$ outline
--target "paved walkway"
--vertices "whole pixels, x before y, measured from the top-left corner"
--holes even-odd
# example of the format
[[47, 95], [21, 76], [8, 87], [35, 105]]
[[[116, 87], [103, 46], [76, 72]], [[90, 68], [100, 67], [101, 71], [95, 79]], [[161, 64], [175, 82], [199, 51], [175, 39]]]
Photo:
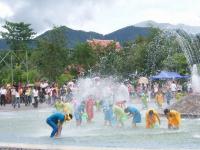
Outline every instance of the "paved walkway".
[[14, 107], [10, 104], [6, 104], [5, 106], [0, 106], [0, 112], [5, 112], [16, 111], [29, 110], [36, 109], [40, 109], [44, 108], [53, 107], [45, 103], [39, 103], [38, 106], [38, 108], [34, 108], [33, 105], [27, 106], [24, 105], [26, 104], [20, 104], [20, 108], [16, 107], [17, 108], [12, 108]]

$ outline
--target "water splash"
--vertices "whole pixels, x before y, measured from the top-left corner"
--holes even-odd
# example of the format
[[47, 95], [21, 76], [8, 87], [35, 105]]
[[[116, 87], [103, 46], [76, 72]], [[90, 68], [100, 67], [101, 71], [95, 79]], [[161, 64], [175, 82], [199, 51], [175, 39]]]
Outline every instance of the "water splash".
[[149, 63], [152, 70], [157, 70], [156, 65], [157, 64], [158, 64], [160, 57], [158, 56], [165, 56], [163, 59], [167, 58], [178, 52], [178, 53], [183, 52], [184, 55], [187, 61], [190, 68], [192, 68], [193, 64], [199, 64], [200, 62], [200, 36], [196, 35], [191, 35], [181, 30], [164, 30], [161, 32], [156, 36], [153, 39], [149, 44], [148, 48], [149, 54], [147, 62]]
[[192, 68], [192, 88], [194, 93], [200, 93], [200, 77], [198, 73], [197, 65], [195, 63]]
[[82, 101], [86, 100], [88, 96], [90, 96], [94, 97], [95, 100], [101, 100], [108, 101], [112, 104], [117, 101], [126, 100], [128, 103], [129, 99], [129, 95], [128, 88], [122, 83], [111, 77], [107, 78], [103, 78], [97, 77], [92, 78], [86, 77], [88, 78], [79, 78], [76, 84], [77, 87], [74, 91], [73, 89], [73, 98], [79, 101], [79, 102]]

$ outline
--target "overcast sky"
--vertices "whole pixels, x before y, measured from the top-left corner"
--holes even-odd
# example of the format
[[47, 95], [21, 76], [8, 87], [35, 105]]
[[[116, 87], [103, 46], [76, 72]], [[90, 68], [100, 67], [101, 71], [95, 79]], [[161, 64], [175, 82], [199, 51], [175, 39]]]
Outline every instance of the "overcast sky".
[[105, 34], [109, 33], [126, 26], [133, 25], [139, 22], [147, 20], [153, 20], [161, 23], [165, 22], [175, 24], [182, 23], [195, 26], [200, 26], [200, 0], [0, 0], [0, 25], [4, 24], [5, 19], [6, 20], [14, 22], [21, 22], [30, 23], [35, 32], [40, 33], [44, 32], [45, 30], [50, 29], [54, 26], [64, 25], [73, 29], [78, 29], [88, 31], [94, 31], [100, 33]]

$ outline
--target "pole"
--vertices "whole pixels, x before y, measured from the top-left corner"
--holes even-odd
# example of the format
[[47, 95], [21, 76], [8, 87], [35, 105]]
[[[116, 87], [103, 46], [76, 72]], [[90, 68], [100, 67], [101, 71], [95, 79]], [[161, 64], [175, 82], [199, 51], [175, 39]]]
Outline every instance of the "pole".
[[28, 76], [28, 58], [27, 49], [26, 52], [26, 73], [27, 71], [26, 80], [27, 85], [28, 83], [28, 79], [29, 81]]
[[12, 80], [11, 78], [12, 82], [12, 86], [13, 84], [13, 56], [11, 51], [11, 76]]

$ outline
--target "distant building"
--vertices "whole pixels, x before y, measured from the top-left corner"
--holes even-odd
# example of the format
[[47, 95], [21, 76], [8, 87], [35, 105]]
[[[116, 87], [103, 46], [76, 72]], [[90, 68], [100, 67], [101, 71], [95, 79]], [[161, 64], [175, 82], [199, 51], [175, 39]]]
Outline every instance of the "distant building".
[[93, 39], [91, 40], [87, 40], [87, 41], [89, 44], [90, 45], [93, 47], [95, 47], [99, 46], [104, 48], [114, 43], [115, 43], [115, 47], [116, 51], [119, 51], [121, 48], [121, 46], [119, 42], [115, 42], [114, 40], [105, 40], [97, 39]]

